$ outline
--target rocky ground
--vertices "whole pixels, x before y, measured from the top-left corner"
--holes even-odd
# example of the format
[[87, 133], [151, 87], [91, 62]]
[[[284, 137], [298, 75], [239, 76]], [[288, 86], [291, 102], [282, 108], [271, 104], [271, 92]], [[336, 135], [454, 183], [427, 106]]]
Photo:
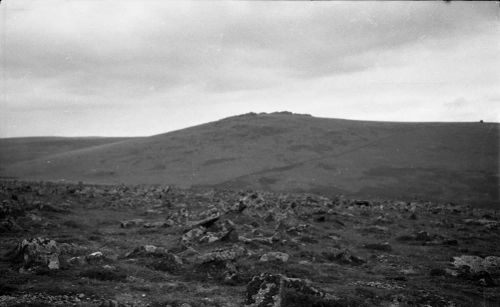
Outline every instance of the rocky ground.
[[108, 186], [2, 181], [0, 185], [0, 306], [247, 306], [500, 306], [500, 216], [496, 210], [471, 208], [465, 205], [415, 202], [349, 200], [341, 197], [333, 199], [307, 194], [283, 194], [247, 191], [183, 190], [158, 186]]

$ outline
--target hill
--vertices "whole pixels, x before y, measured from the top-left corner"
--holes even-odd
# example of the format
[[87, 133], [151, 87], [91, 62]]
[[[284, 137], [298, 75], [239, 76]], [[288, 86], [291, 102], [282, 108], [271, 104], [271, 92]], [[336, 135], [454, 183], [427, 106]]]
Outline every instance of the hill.
[[182, 187], [198, 186], [237, 189], [256, 189], [293, 192], [312, 192], [327, 195], [340, 193], [350, 196], [368, 198], [424, 199], [485, 204], [498, 204], [498, 177], [499, 123], [408, 123], [360, 121], [320, 118], [282, 112], [267, 114], [246, 114], [164, 134], [57, 152], [33, 160], [14, 163], [3, 168], [0, 175], [25, 179], [81, 181], [101, 183], [154, 184], [173, 184]]
[[18, 138], [8, 138], [0, 139], [0, 167], [4, 167], [11, 164], [23, 161], [27, 161], [42, 158], [56, 154], [84, 148], [117, 142], [131, 139], [132, 138], [110, 137], [20, 137]]

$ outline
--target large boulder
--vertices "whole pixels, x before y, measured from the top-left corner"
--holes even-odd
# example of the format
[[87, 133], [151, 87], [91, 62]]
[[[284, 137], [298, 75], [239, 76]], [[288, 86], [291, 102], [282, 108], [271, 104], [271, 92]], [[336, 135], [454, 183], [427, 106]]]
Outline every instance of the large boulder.
[[15, 249], [11, 254], [13, 261], [20, 262], [22, 265], [20, 269], [22, 271], [30, 271], [42, 269], [56, 270], [60, 268], [60, 262], [59, 257], [61, 252], [55, 241], [45, 238], [37, 237], [39, 238], [25, 239], [17, 245]]

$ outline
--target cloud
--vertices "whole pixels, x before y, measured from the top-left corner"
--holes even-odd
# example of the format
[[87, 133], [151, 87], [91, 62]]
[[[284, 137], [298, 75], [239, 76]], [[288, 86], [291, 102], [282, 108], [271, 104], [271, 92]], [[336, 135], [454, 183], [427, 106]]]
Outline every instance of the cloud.
[[455, 109], [467, 107], [469, 104], [470, 106], [470, 101], [466, 100], [464, 97], [460, 97], [444, 103], [445, 106], [450, 109]]
[[[498, 97], [497, 76], [499, 45], [493, 42], [499, 22], [495, 3], [389, 2], [198, 2], [122, 1], [117, 5], [116, 1], [17, 0], [7, 2], [0, 9], [6, 18], [0, 28], [5, 45], [2, 49], [3, 91], [2, 112], [11, 122], [22, 110], [36, 112], [41, 119], [72, 108], [74, 114], [87, 114], [76, 118], [92, 121], [91, 113], [104, 109], [143, 114], [143, 121], [155, 121], [154, 130], [128, 128], [119, 132], [137, 135], [158, 133], [192, 123], [191, 119], [169, 117], [169, 124], [162, 125], [157, 111], [167, 109], [169, 114], [204, 113], [199, 119], [214, 120], [222, 116], [277, 107], [309, 113], [336, 114], [340, 108], [344, 117], [369, 119], [378, 113], [369, 108], [359, 107], [377, 103], [390, 109], [403, 109], [397, 113], [386, 112], [385, 118], [401, 118], [411, 120], [412, 108], [424, 100], [444, 101], [463, 96], [476, 100], [485, 95]], [[89, 134], [115, 134], [118, 118], [97, 118], [111, 123]], [[16, 130], [0, 125], [0, 136], [12, 135]], [[55, 127], [47, 127], [46, 131], [59, 134], [67, 132]], [[41, 129], [31, 129], [28, 123], [24, 133], [36, 133]], [[143, 106], [152, 111], [136, 112]], [[397, 103], [403, 108], [392, 108]]]

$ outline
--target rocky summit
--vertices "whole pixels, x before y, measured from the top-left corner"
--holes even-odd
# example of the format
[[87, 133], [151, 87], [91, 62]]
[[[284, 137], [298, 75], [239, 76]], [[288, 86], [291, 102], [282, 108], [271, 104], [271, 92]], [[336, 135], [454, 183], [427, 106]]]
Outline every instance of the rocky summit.
[[12, 181], [0, 181], [0, 306], [169, 306], [173, 307], [220, 306], [288, 307], [303, 306], [465, 306], [500, 306], [500, 216], [497, 210], [446, 202], [352, 199], [340, 195], [329, 197], [312, 194], [202, 188], [181, 189], [167, 186], [101, 185]]

